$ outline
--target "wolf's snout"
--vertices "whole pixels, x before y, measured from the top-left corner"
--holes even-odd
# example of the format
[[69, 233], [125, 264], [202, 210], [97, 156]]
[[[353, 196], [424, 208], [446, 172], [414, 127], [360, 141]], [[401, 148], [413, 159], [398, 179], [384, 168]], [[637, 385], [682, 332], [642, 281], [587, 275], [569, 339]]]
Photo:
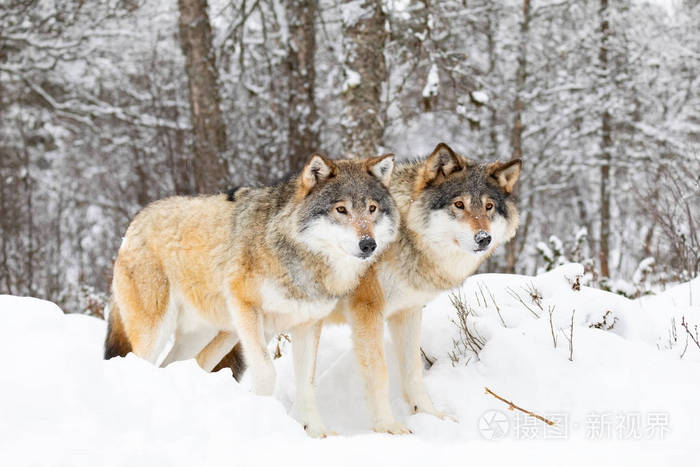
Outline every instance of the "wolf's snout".
[[373, 238], [369, 237], [365, 237], [360, 240], [359, 245], [360, 250], [363, 257], [369, 257], [375, 250], [377, 246], [376, 242]]
[[474, 237], [475, 242], [480, 250], [486, 249], [491, 242], [491, 235], [487, 232], [482, 230], [476, 233]]

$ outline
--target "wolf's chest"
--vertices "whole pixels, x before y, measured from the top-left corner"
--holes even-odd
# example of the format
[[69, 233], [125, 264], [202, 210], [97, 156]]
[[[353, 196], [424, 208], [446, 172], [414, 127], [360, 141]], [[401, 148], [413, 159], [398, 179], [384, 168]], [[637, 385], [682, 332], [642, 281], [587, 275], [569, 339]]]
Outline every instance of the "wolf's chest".
[[308, 321], [313, 321], [322, 319], [329, 315], [337, 304], [337, 298], [313, 299], [296, 299], [289, 296], [284, 288], [272, 281], [265, 281], [260, 289], [261, 307], [265, 316], [265, 327], [267, 332], [278, 332]]
[[378, 277], [384, 291], [385, 307], [384, 313], [386, 317], [390, 316], [399, 311], [416, 308], [421, 308], [438, 294], [434, 291], [429, 291], [417, 290], [406, 281], [400, 274], [396, 274], [389, 268], [381, 268]]

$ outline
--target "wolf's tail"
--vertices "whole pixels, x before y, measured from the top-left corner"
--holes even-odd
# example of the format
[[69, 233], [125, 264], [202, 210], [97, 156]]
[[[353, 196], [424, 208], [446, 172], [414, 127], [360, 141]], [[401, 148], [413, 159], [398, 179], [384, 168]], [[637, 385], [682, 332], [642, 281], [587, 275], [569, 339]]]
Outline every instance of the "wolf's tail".
[[118, 356], [124, 357], [133, 350], [128, 339], [118, 307], [114, 299], [110, 300], [110, 309], [107, 333], [105, 340], [104, 359], [109, 359]]
[[225, 368], [230, 368], [234, 377], [239, 382], [247, 366], [244, 358], [242, 346], [239, 341], [233, 348], [219, 363], [212, 371], [215, 372]]

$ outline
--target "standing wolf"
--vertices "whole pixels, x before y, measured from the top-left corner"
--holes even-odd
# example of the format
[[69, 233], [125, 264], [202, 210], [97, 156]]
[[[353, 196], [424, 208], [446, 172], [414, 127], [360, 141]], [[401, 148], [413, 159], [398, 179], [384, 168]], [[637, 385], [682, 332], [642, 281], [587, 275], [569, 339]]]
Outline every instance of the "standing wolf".
[[[389, 403], [387, 371], [383, 343], [384, 320], [387, 319], [399, 363], [404, 396], [413, 412], [426, 412], [442, 418], [453, 418], [435, 409], [423, 382], [420, 348], [420, 326], [423, 307], [440, 293], [462, 284], [496, 248], [513, 238], [519, 224], [519, 216], [512, 193], [520, 173], [521, 160], [480, 164], [458, 155], [446, 144], [440, 142], [425, 161], [399, 164], [393, 172], [390, 191], [397, 203], [401, 217], [398, 238], [366, 273], [353, 293], [341, 300], [326, 322], [349, 322], [353, 331], [353, 344], [363, 378], [374, 430], [379, 432], [408, 433], [408, 428], [394, 419]], [[237, 345], [224, 362], [234, 368], [234, 376], [238, 377], [246, 367]]]
[[274, 367], [266, 349], [267, 337], [283, 330], [291, 330], [297, 386], [296, 415], [311, 435], [322, 436], [327, 432], [317, 411], [314, 392], [315, 355], [323, 319], [333, 310], [340, 298], [356, 287], [361, 276], [394, 239], [398, 229], [398, 210], [387, 188], [393, 169], [393, 154], [362, 161], [334, 161], [314, 154], [298, 177], [276, 187], [238, 190], [230, 201], [225, 195], [168, 198], [151, 204], [135, 217], [126, 233], [115, 263], [108, 330], [105, 343], [105, 358], [125, 355], [131, 351], [154, 364], [174, 333], [174, 345], [162, 364], [194, 357], [209, 372], [239, 340], [247, 363], [252, 368], [256, 393], [271, 394], [275, 383]]
[[391, 411], [388, 394], [388, 379], [383, 346], [384, 319], [387, 319], [399, 363], [404, 397], [413, 412], [426, 412], [442, 418], [453, 418], [436, 410], [424, 386], [420, 350], [420, 326], [423, 306], [441, 293], [462, 284], [496, 248], [514, 236], [519, 223], [519, 215], [511, 193], [521, 170], [521, 159], [480, 165], [462, 157], [442, 142], [424, 162], [400, 164], [395, 169], [391, 184], [391, 192], [399, 208], [401, 220], [398, 240], [392, 244], [379, 262], [372, 266], [355, 291], [340, 303], [334, 317], [340, 312], [352, 327], [354, 348], [365, 383], [366, 394], [373, 419], [373, 428], [379, 432], [408, 433], [408, 428], [396, 421]]

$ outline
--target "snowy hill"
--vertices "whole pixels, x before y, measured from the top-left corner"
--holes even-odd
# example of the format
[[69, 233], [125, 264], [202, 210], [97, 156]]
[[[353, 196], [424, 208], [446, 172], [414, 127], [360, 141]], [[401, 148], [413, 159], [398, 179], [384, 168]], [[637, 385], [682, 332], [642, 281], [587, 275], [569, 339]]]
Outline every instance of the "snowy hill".
[[[227, 371], [206, 375], [193, 361], [179, 362], [161, 370], [131, 355], [105, 362], [101, 359], [104, 322], [84, 316], [63, 314], [55, 304], [35, 299], [0, 295], [0, 466], [46, 465], [59, 466], [252, 465], [464, 465], [482, 461], [498, 466], [510, 461], [528, 465], [547, 465], [557, 459], [567, 465], [668, 465], [682, 462], [690, 466], [700, 453], [697, 444], [700, 414], [700, 350], [680, 324], [686, 321], [691, 332], [700, 321], [700, 278], [659, 295], [633, 300], [586, 287], [574, 287], [580, 266], [568, 265], [539, 276], [479, 275], [470, 278], [458, 293], [468, 312], [464, 317], [475, 347], [471, 347], [458, 328], [459, 317], [448, 293], [429, 304], [424, 313], [423, 350], [432, 364], [425, 379], [436, 406], [457, 416], [459, 424], [423, 415], [411, 415], [400, 394], [391, 341], [386, 341], [394, 412], [413, 429], [415, 435], [395, 436], [372, 434], [347, 327], [324, 328], [319, 354], [318, 391], [320, 409], [328, 426], [341, 435], [323, 440], [310, 439], [288, 414], [294, 394], [290, 345], [282, 343], [283, 356], [275, 361], [278, 373], [275, 398], [254, 396], [247, 381], [237, 384]], [[485, 386], [516, 405], [556, 422], [553, 427], [513, 410], [484, 391]], [[468, 343], [455, 349], [454, 341]]]

